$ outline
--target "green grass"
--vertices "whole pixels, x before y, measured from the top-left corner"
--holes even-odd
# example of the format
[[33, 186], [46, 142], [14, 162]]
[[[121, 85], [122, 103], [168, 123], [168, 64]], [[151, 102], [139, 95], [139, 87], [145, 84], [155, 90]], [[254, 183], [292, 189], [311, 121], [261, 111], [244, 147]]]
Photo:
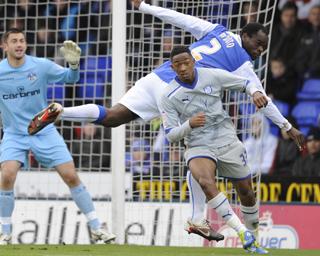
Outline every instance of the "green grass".
[[[48, 256], [52, 255], [63, 256], [72, 256], [70, 255], [79, 256], [217, 256], [250, 255], [241, 249], [204, 248], [186, 247], [172, 247], [150, 246], [119, 245], [49, 245], [51, 246], [43, 245], [11, 245], [9, 246], [0, 246], [0, 255], [7, 256]], [[271, 250], [269, 255], [274, 256], [316, 256], [320, 255], [320, 250]]]

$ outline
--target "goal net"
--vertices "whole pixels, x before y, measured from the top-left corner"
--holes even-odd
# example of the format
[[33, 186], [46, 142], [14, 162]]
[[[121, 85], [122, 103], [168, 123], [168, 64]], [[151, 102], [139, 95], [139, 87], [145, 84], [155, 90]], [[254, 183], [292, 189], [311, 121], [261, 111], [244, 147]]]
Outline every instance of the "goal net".
[[[111, 1], [74, 1], [0, 1], [0, 14], [4, 21], [0, 23], [0, 34], [12, 26], [24, 29], [28, 42], [28, 54], [49, 58], [62, 65], [66, 65], [58, 50], [64, 40], [72, 40], [78, 43], [82, 50], [80, 66], [81, 70], [81, 79], [74, 85], [52, 84], [48, 85], [48, 99], [66, 106], [78, 105], [93, 102], [111, 107], [111, 77], [112, 27], [111, 10]], [[189, 194], [186, 182], [187, 169], [183, 160], [184, 145], [180, 143], [169, 145], [165, 139], [160, 120], [154, 120], [149, 123], [134, 122], [126, 126], [126, 157], [124, 220], [125, 232], [124, 242], [130, 244], [156, 245], [199, 246], [207, 245], [203, 239], [194, 235], [189, 235], [183, 230], [184, 224], [190, 214], [189, 203]], [[55, 172], [39, 165], [30, 151], [28, 158], [29, 162], [25, 170], [19, 172], [15, 187], [16, 205], [13, 217], [13, 243], [65, 244], [92, 243], [85, 218], [78, 210], [71, 199], [69, 191]], [[110, 163], [111, 159], [111, 130], [98, 126], [64, 121], [57, 124], [58, 129], [64, 138], [74, 158], [80, 177], [92, 196], [99, 216], [110, 229], [111, 223], [118, 216], [111, 216], [111, 188], [112, 184]], [[195, 41], [189, 33], [165, 23], [158, 19], [135, 11], [128, 0], [127, 17], [127, 77], [128, 87], [134, 86], [135, 81], [144, 76], [168, 59], [172, 46], [183, 44], [188, 45]], [[253, 1], [231, 0], [179, 0], [169, 1], [154, 0], [146, 2], [202, 18], [214, 23], [221, 23], [234, 32], [239, 32], [242, 26], [249, 20], [264, 23], [270, 32], [276, 0]], [[244, 139], [250, 134], [251, 115], [254, 111], [249, 98], [241, 94], [225, 92], [224, 105], [229, 112], [236, 127], [239, 138]], [[226, 193], [236, 210], [238, 201], [234, 190], [228, 180], [217, 178], [220, 190]], [[254, 64], [257, 72], [264, 85], [266, 73], [267, 51]], [[207, 216], [214, 228], [219, 229], [224, 225], [212, 212], [206, 212]], [[258, 199], [260, 176], [259, 171], [253, 178]], [[4, 53], [0, 50], [0, 58], [5, 58]]]

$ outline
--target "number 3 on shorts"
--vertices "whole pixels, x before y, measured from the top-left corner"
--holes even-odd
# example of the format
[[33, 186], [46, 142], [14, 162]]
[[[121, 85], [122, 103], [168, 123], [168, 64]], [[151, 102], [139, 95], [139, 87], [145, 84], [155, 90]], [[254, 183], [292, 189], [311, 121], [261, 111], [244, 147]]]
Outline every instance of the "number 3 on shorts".
[[247, 165], [247, 153], [245, 150], [244, 152], [240, 154], [240, 157], [244, 167], [245, 166]]

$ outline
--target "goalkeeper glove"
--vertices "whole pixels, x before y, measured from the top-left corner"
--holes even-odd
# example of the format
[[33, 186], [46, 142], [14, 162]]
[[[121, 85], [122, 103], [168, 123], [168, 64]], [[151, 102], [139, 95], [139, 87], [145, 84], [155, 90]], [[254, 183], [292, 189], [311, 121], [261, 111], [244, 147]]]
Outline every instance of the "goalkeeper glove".
[[78, 68], [80, 60], [81, 50], [77, 44], [70, 40], [66, 40], [68, 41], [64, 41], [63, 45], [64, 46], [60, 48], [60, 53], [69, 64], [70, 68], [75, 70], [76, 69]]

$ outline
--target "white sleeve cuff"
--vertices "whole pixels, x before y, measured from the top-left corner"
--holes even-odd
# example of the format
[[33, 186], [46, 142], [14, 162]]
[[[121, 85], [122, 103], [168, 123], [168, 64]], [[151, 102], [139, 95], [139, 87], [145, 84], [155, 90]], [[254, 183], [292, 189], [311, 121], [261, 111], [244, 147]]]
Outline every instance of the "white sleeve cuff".
[[283, 127], [280, 128], [283, 129], [288, 132], [290, 129], [291, 131], [292, 126], [290, 122], [289, 124], [288, 120], [286, 123], [283, 123]]

